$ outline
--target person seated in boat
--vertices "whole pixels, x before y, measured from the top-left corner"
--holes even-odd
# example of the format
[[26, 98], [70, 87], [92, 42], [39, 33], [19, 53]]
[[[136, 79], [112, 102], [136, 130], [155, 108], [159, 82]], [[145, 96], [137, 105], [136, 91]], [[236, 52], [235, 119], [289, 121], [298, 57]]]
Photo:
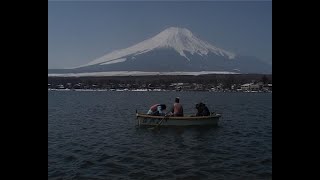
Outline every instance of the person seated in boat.
[[201, 102], [197, 104], [196, 103], [196, 107], [197, 111], [196, 116], [209, 116], [210, 114], [210, 112], [207, 106]]
[[183, 116], [183, 108], [181, 104], [180, 103], [180, 99], [181, 98], [177, 97], [175, 98], [175, 102], [172, 107], [170, 111], [170, 114], [168, 115], [173, 116]]
[[166, 110], [166, 105], [164, 104], [156, 104], [152, 106], [151, 106], [148, 112], [146, 113], [149, 115], [159, 116], [163, 116], [167, 114], [162, 111]]

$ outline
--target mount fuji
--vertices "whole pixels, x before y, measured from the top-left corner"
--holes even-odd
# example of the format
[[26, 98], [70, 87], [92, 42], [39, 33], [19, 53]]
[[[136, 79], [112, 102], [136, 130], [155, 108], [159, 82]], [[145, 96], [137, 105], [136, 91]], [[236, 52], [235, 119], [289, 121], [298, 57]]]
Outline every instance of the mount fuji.
[[217, 47], [196, 37], [191, 31], [185, 28], [170, 27], [151, 38], [143, 41], [130, 47], [123, 49], [114, 51], [105, 55], [86, 64], [70, 69], [49, 69], [47, 73], [87, 73], [100, 72], [123, 71], [161, 72], [190, 72], [211, 71], [241, 73], [254, 73], [271, 74], [272, 69], [271, 65], [261, 61], [255, 57], [247, 56], [240, 56], [226, 50]]

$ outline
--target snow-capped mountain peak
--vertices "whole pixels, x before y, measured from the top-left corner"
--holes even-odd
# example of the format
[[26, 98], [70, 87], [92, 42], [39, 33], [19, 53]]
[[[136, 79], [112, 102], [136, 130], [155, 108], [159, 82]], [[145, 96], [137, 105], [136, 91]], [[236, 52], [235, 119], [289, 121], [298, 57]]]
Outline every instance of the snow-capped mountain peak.
[[216, 54], [216, 55], [225, 56], [229, 58], [230, 59], [232, 59], [236, 56], [232, 53], [216, 47], [200, 39], [193, 35], [191, 31], [185, 28], [170, 27], [152, 38], [153, 41], [158, 42], [159, 42], [159, 47], [170, 47], [176, 50], [180, 55], [186, 57], [187, 59], [189, 58], [185, 55], [184, 51], [188, 52], [192, 54], [196, 53], [202, 56], [202, 55], [206, 55], [210, 52], [212, 52]]
[[81, 67], [99, 64], [103, 65], [121, 62], [126, 61], [125, 57], [130, 55], [134, 57], [136, 55], [143, 54], [152, 50], [156, 49], [171, 48], [178, 52], [182, 56], [189, 60], [185, 52], [192, 54], [198, 54], [201, 56], [207, 55], [210, 52], [215, 54], [219, 56], [223, 56], [229, 59], [235, 58], [235, 54], [222, 49], [216, 47], [212, 45], [205, 41], [201, 40], [192, 34], [192, 32], [185, 28], [171, 27], [164, 30], [155, 36], [130, 47], [123, 49], [114, 51], [91, 62], [87, 64], [79, 67]]

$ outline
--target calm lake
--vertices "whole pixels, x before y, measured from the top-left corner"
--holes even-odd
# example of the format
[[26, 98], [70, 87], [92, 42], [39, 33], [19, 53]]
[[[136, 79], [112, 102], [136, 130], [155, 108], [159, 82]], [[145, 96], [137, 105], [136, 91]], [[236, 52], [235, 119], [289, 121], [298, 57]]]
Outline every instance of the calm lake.
[[[88, 92], [82, 91], [48, 91], [48, 179], [216, 179], [271, 179], [272, 175], [272, 93], [225, 93], [203, 92], [138, 92], [94, 91]], [[223, 114], [218, 127], [174, 127], [162, 128], [158, 131], [152, 131], [147, 128], [137, 128], [135, 113], [136, 109], [140, 112], [147, 112], [150, 106], [156, 103], [165, 103], [169, 108], [173, 103], [175, 97], [179, 97], [184, 109], [185, 114], [195, 114], [195, 104], [201, 101], [207, 105], [209, 110]]]

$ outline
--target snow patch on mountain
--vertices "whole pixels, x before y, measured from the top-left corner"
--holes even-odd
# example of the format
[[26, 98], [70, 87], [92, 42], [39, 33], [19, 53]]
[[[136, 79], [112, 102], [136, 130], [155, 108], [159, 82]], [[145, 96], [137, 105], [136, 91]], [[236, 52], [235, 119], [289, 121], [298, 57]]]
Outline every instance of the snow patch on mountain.
[[121, 58], [119, 59], [111, 60], [104, 63], [99, 64], [101, 65], [104, 65], [117, 63], [126, 61], [126, 58]]

